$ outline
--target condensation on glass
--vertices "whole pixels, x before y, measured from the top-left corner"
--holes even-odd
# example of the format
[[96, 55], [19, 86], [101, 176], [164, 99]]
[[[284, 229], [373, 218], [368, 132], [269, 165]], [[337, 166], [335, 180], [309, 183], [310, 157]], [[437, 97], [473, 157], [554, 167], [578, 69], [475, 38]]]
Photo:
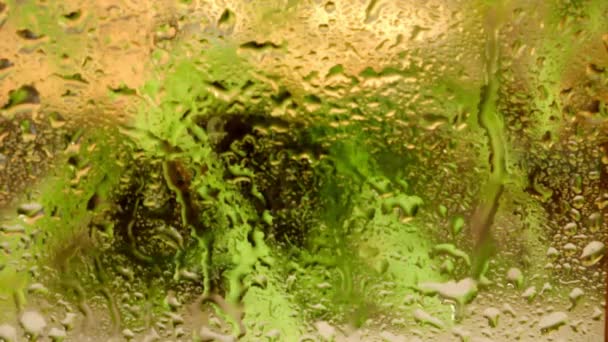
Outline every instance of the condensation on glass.
[[288, 0], [266, 1], [222, 0], [140, 1], [128, 0], [62, 1], [0, 0], [0, 341], [604, 341], [608, 209], [608, 4], [605, 0], [495, 1], [469, 0]]

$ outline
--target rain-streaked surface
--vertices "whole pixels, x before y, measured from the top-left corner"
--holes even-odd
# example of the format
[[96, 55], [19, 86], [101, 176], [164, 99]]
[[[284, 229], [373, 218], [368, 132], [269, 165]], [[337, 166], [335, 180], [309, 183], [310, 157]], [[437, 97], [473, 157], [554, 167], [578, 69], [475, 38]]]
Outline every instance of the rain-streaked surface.
[[438, 0], [422, 1], [406, 0], [180, 0], [68, 0], [62, 1], [0, 0], [0, 341], [604, 341], [608, 224], [608, 3], [604, 0]]

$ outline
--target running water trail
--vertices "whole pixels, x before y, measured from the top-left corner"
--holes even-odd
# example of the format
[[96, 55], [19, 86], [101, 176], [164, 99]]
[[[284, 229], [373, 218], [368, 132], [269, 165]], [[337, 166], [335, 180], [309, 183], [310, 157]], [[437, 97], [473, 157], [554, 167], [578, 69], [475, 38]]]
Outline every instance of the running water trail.
[[500, 26], [496, 9], [492, 8], [487, 18], [488, 22], [486, 26], [486, 49], [484, 58], [485, 70], [484, 84], [481, 90], [478, 112], [478, 119], [480, 126], [487, 132], [490, 150], [490, 173], [487, 181], [480, 191], [479, 201], [471, 220], [471, 229], [475, 245], [472, 266], [472, 273], [475, 278], [479, 278], [483, 273], [487, 261], [493, 252], [493, 243], [491, 233], [491, 228], [499, 204], [499, 200], [503, 190], [504, 178], [506, 174], [506, 149], [502, 117], [497, 108], [497, 104], [499, 84], [499, 34]]

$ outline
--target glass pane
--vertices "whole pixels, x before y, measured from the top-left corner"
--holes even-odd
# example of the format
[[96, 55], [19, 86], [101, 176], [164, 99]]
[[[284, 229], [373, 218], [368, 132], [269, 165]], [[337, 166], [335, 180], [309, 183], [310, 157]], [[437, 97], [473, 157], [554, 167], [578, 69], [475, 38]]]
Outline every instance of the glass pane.
[[429, 0], [189, 0], [173, 1], [95, 0], [0, 0], [0, 340], [60, 341], [604, 341], [608, 209], [608, 3], [604, 0]]

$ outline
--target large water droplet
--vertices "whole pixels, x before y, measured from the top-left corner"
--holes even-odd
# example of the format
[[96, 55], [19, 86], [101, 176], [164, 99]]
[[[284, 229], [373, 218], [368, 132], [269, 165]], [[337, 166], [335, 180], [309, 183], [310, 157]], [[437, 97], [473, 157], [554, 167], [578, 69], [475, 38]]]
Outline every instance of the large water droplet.
[[592, 266], [598, 262], [602, 259], [604, 255], [605, 247], [604, 243], [597, 241], [592, 241], [584, 247], [583, 251], [580, 257], [582, 260], [583, 265], [588, 266]]
[[486, 308], [483, 313], [483, 316], [488, 319], [488, 322], [491, 327], [495, 327], [498, 325], [498, 321], [500, 314], [500, 310], [496, 309], [497, 308], [489, 307], [491, 308]]
[[445, 283], [422, 283], [418, 285], [418, 289], [425, 294], [433, 294], [437, 293], [446, 299], [452, 300], [462, 305], [471, 301], [477, 294], [478, 289], [477, 286], [477, 282], [471, 278], [466, 278], [457, 282], [453, 281], [449, 281]]
[[507, 272], [506, 276], [508, 281], [513, 284], [517, 286], [518, 288], [522, 286], [524, 281], [524, 277], [523, 274], [520, 269], [516, 268], [510, 268]]
[[20, 322], [25, 332], [33, 336], [39, 336], [43, 331], [46, 326], [46, 322], [43, 316], [39, 313], [35, 311], [26, 311], [21, 315]]
[[551, 330], [555, 329], [567, 322], [568, 316], [565, 312], [554, 312], [544, 316], [540, 319], [539, 323], [539, 327], [543, 332], [547, 332]]
[[16, 342], [17, 340], [17, 333], [16, 328], [12, 326], [7, 324], [3, 324], [1, 325], [0, 326], [0, 339], [1, 339], [7, 342]]
[[445, 324], [439, 319], [429, 314], [425, 311], [421, 309], [416, 309], [414, 312], [414, 316], [415, 320], [423, 324], [428, 324], [437, 328], [442, 329], [444, 328]]

